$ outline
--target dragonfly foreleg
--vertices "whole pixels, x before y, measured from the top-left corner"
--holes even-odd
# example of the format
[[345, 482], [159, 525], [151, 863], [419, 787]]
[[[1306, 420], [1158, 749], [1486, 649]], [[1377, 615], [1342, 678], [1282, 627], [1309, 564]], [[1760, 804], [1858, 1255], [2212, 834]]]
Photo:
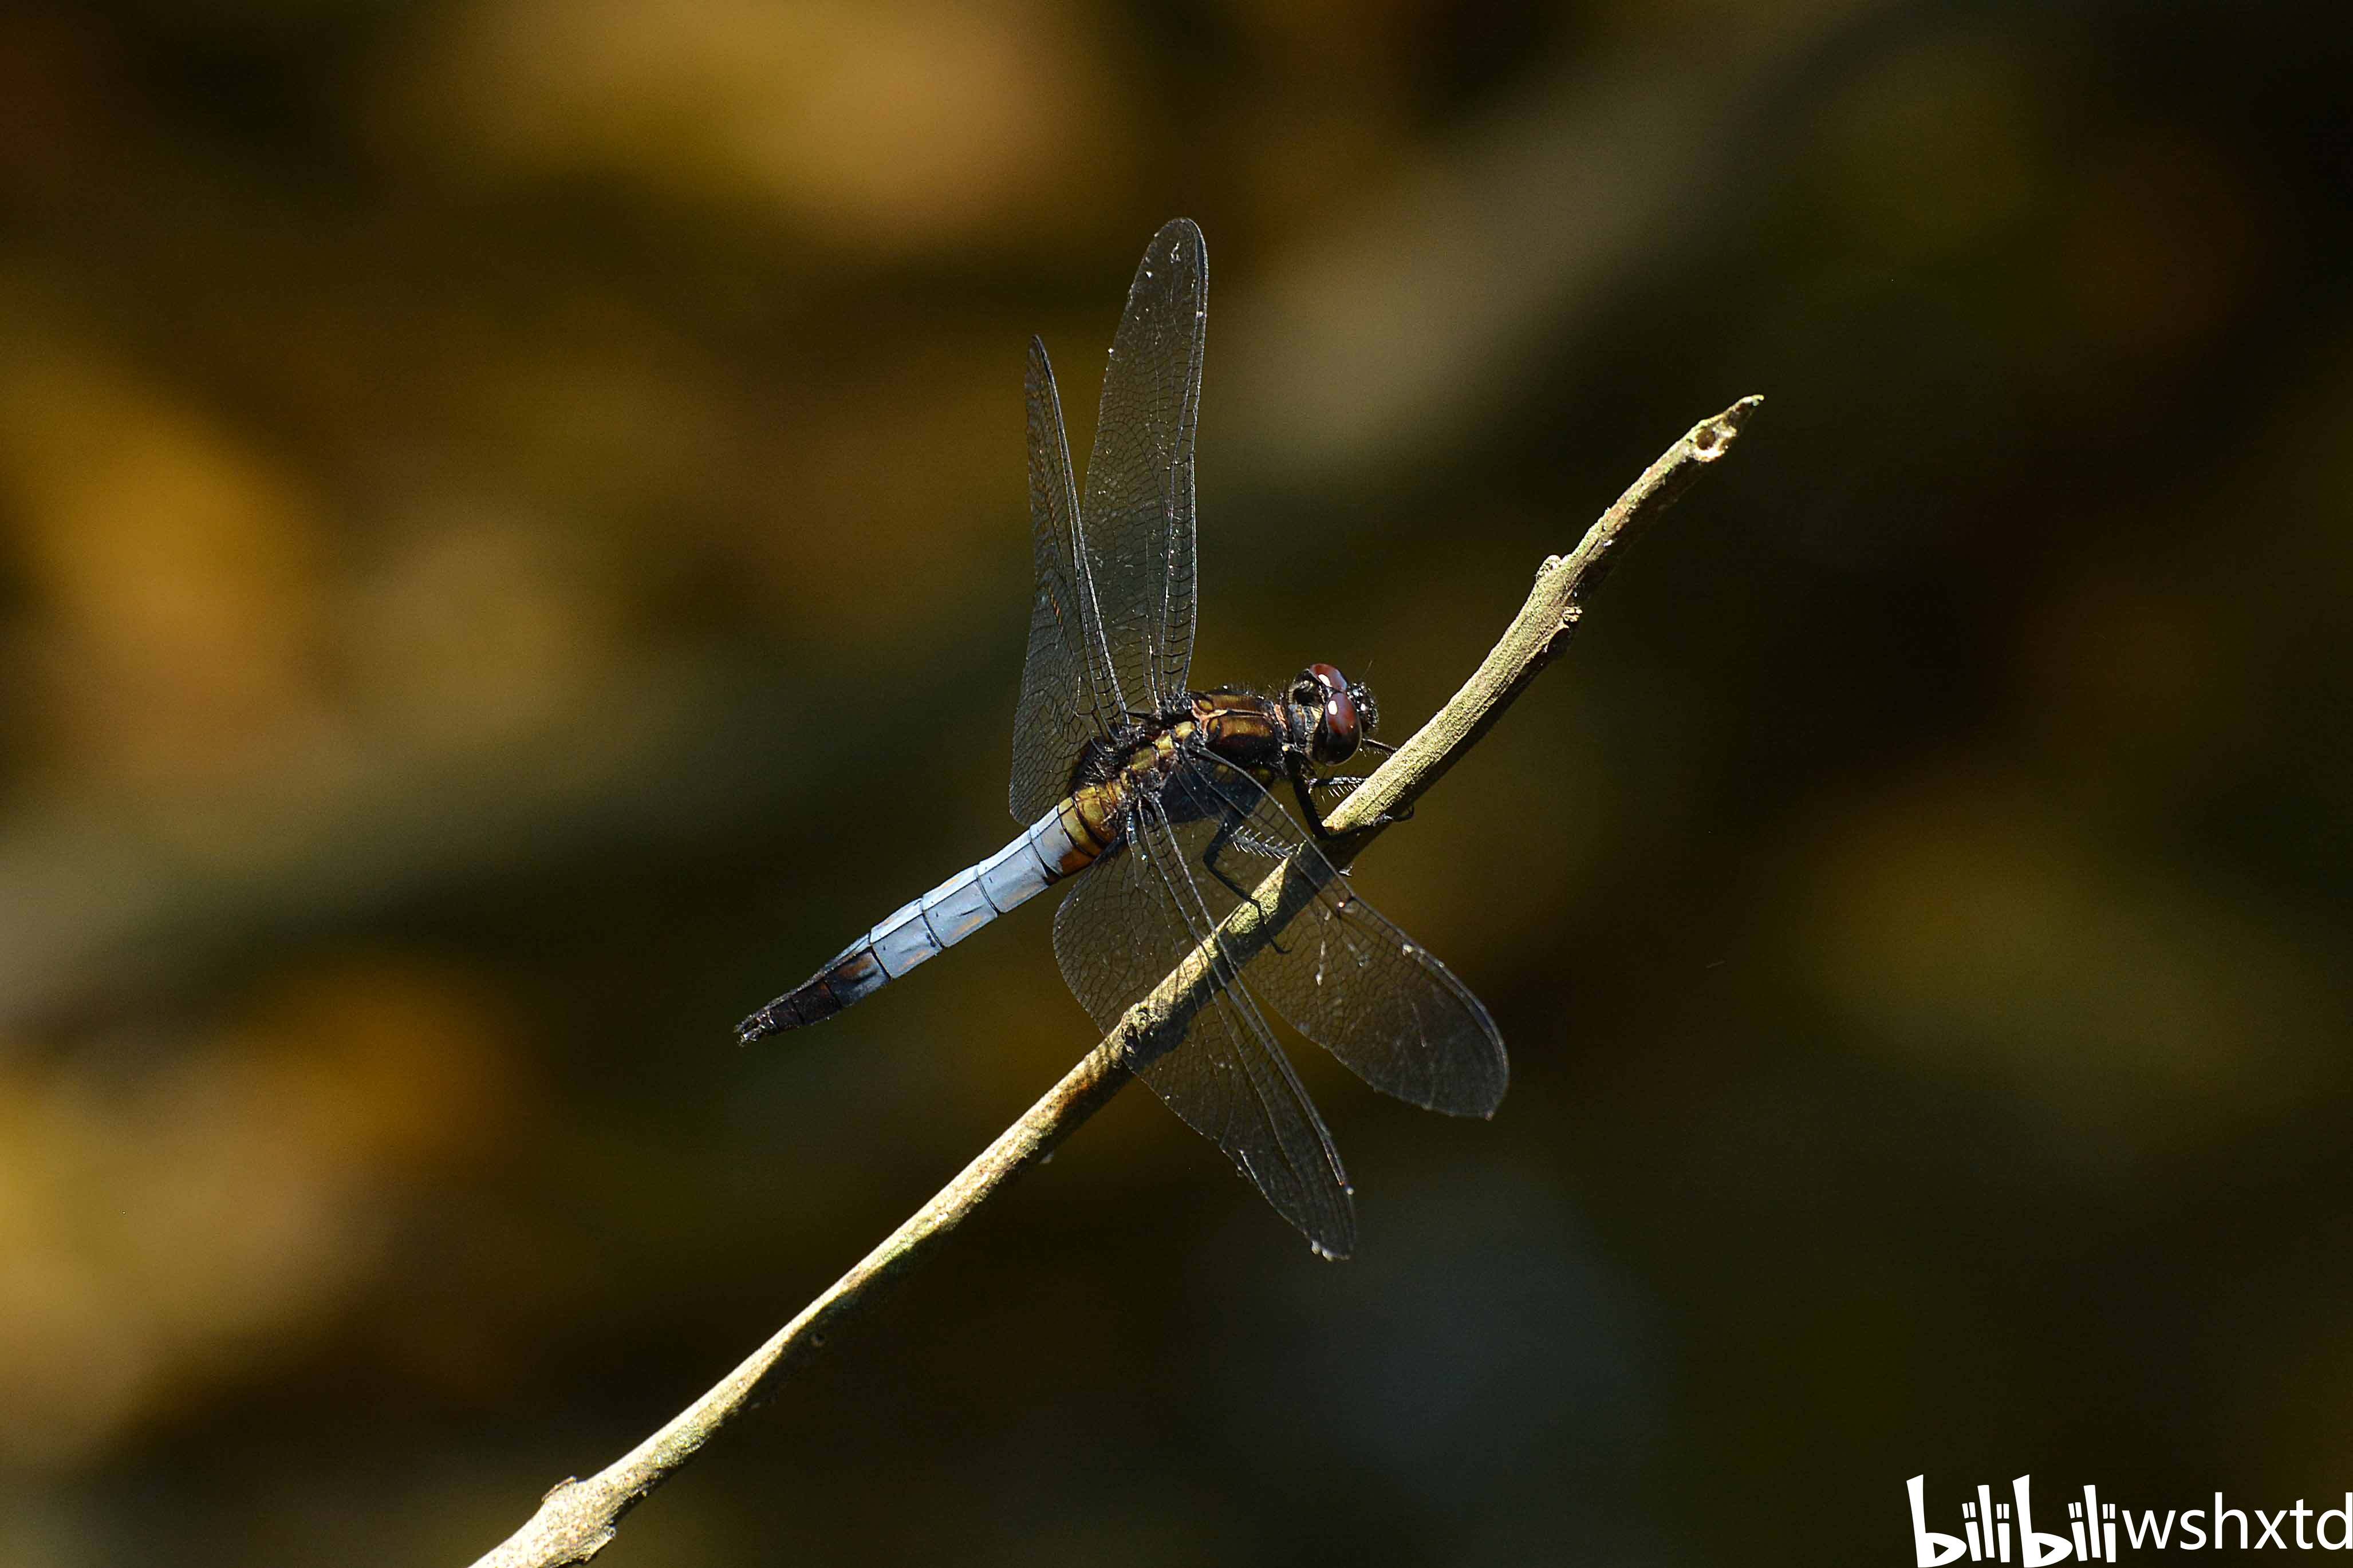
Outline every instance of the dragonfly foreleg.
[[[1323, 810], [1316, 804], [1315, 794], [1318, 790], [1335, 791], [1335, 803], [1360, 785], [1363, 780], [1355, 776], [1319, 778], [1303, 747], [1286, 748], [1285, 763], [1303, 815], [1315, 837], [1325, 839], [1337, 837], [1325, 826]], [[1402, 812], [1386, 812], [1354, 832], [1387, 826], [1411, 817], [1410, 806]]]
[[[1328, 805], [1336, 806], [1367, 781], [1368, 775], [1340, 775], [1316, 778], [1312, 787], [1328, 796]], [[1379, 819], [1382, 826], [1409, 819], [1413, 814], [1413, 808], [1409, 805], [1400, 810], [1386, 814]]]

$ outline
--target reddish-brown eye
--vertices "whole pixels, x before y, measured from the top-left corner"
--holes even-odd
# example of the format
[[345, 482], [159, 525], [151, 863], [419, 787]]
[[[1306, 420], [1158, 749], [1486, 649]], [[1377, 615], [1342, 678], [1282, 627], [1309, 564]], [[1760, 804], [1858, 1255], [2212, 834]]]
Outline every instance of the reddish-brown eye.
[[1357, 710], [1345, 677], [1337, 668], [1325, 663], [1310, 666], [1309, 674], [1323, 689], [1324, 699], [1319, 737], [1324, 760], [1335, 763], [1347, 761], [1358, 747], [1360, 738]]

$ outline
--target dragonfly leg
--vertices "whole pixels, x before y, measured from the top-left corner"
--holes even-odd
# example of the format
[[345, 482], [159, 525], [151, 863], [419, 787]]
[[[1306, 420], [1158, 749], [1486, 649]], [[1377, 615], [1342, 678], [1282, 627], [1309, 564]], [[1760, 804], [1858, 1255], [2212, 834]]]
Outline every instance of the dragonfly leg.
[[[1315, 792], [1320, 789], [1335, 793], [1335, 804], [1359, 786], [1364, 780], [1352, 776], [1325, 779], [1318, 778], [1303, 752], [1295, 751], [1285, 753], [1287, 767], [1303, 815], [1316, 837], [1326, 839], [1337, 837], [1327, 828], [1321, 810], [1314, 801]], [[1404, 812], [1384, 812], [1364, 828], [1383, 827], [1409, 819], [1413, 815], [1409, 806]]]
[[1248, 851], [1270, 861], [1280, 862], [1289, 856], [1285, 846], [1244, 827], [1236, 827], [1229, 834], [1231, 841]]
[[1229, 846], [1273, 864], [1287, 858], [1287, 847], [1257, 833], [1238, 819], [1229, 819], [1220, 823], [1201, 853], [1201, 861], [1226, 888], [1239, 898], [1248, 898], [1250, 890], [1235, 879], [1219, 862]]
[[[1237, 900], [1248, 900], [1253, 892], [1233, 878], [1219, 862], [1228, 846], [1235, 847], [1274, 864], [1289, 858], [1290, 849], [1250, 829], [1242, 820], [1229, 817], [1220, 823], [1201, 852], [1201, 862]], [[1291, 950], [1271, 937], [1267, 944], [1278, 953], [1288, 954]]]
[[[1366, 781], [1366, 775], [1343, 775], [1317, 779], [1313, 787], [1326, 794], [1330, 805], [1335, 805], [1344, 801]], [[1413, 807], [1409, 805], [1400, 810], [1384, 814], [1379, 820], [1381, 826], [1410, 819], [1413, 814]]]
[[1225, 850], [1237, 837], [1237, 825], [1230, 820], [1220, 823], [1202, 851], [1201, 862], [1221, 884], [1238, 898], [1246, 897], [1247, 892], [1226, 869], [1221, 861]]

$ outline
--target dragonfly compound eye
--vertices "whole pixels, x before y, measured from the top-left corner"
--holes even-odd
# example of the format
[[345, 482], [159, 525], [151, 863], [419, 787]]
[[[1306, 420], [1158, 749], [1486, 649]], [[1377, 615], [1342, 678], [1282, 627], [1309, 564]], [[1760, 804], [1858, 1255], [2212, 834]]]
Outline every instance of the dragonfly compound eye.
[[1354, 690], [1341, 672], [1330, 665], [1312, 665], [1307, 674], [1320, 689], [1322, 700], [1315, 748], [1321, 761], [1332, 763], [1345, 762], [1354, 755], [1361, 739], [1358, 710]]

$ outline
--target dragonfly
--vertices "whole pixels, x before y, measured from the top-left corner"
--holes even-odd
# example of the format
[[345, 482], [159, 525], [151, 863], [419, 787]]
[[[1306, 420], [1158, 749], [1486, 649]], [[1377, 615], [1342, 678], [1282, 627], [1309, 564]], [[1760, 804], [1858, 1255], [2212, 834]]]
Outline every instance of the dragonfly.
[[[1023, 830], [995, 856], [965, 868], [874, 925], [801, 984], [738, 1025], [743, 1043], [828, 1019], [1051, 886], [1072, 883], [1053, 921], [1055, 957], [1070, 988], [1103, 1034], [1197, 952], [1208, 960], [1197, 997], [1133, 1063], [1138, 1075], [1185, 1121], [1216, 1145], [1323, 1257], [1347, 1257], [1356, 1242], [1352, 1190], [1330, 1133], [1268, 1025], [1269, 1009], [1378, 1090], [1434, 1111], [1486, 1118], [1497, 1109], [1509, 1079], [1505, 1047], [1487, 1011], [1453, 973], [1367, 904], [1325, 855], [1325, 809], [1362, 780], [1325, 771], [1389, 748], [1373, 737], [1379, 709], [1368, 687], [1320, 662], [1273, 689], [1187, 687], [1196, 618], [1195, 444], [1206, 334], [1207, 256], [1198, 226], [1181, 218], [1160, 228], [1139, 264], [1112, 348], [1082, 499], [1074, 476], [1052, 369], [1041, 341], [1030, 341], [1026, 384], [1028, 457], [1036, 585], [1014, 731], [1009, 810]], [[1282, 870], [1280, 910], [1261, 906], [1258, 941], [1240, 941], [1233, 916]], [[1287, 784], [1299, 821], [1269, 795]]]

